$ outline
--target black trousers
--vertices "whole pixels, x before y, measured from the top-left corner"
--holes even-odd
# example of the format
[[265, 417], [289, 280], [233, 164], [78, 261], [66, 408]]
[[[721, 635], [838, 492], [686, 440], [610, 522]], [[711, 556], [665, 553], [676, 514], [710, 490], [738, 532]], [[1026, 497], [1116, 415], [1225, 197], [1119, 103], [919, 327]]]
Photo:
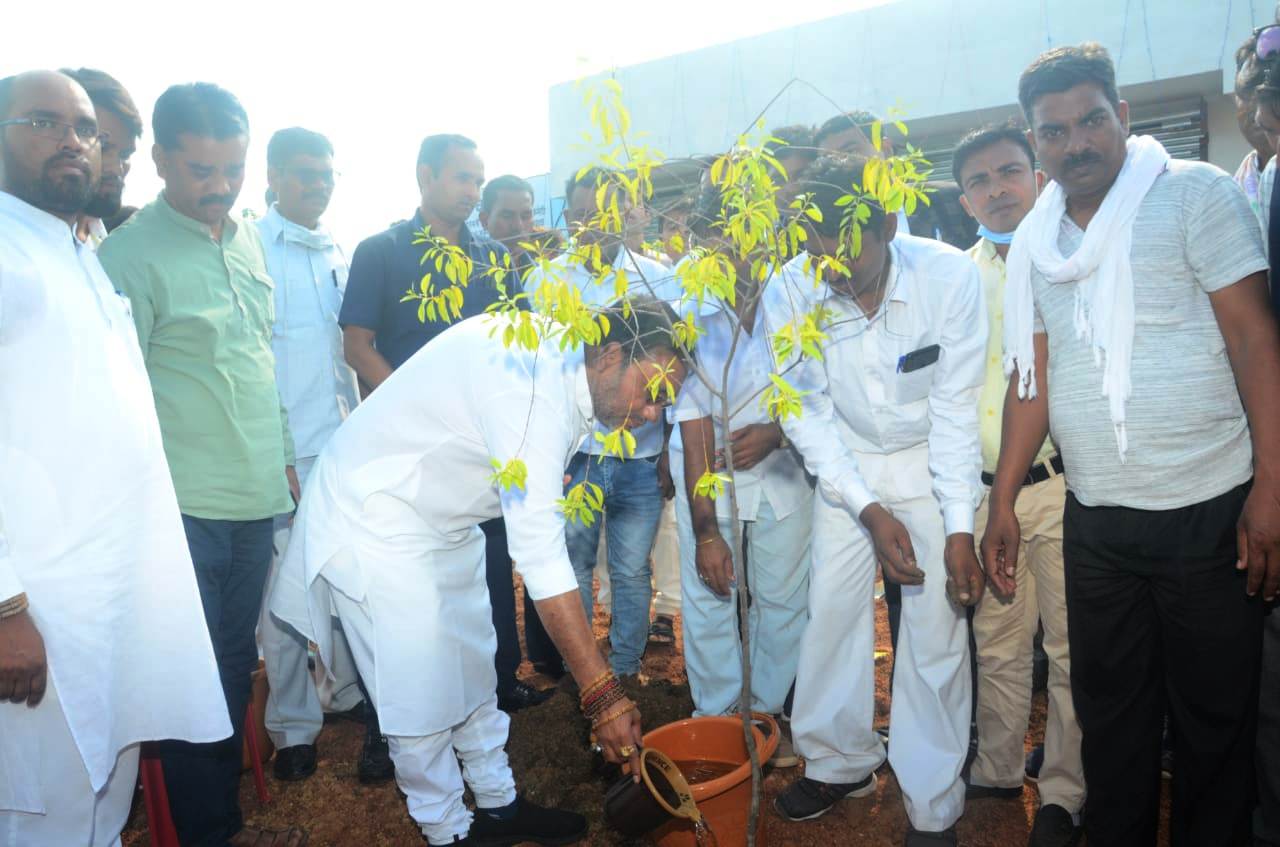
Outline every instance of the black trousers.
[[1171, 847], [1230, 847], [1248, 844], [1255, 789], [1254, 762], [1262, 604], [1259, 597], [1246, 597], [1244, 575], [1237, 570], [1236, 524], [1248, 492], [1246, 484], [1200, 504], [1166, 511], [1084, 506], [1068, 493], [1064, 521], [1064, 557], [1073, 699], [1083, 734], [1082, 757], [1089, 790], [1084, 819], [1089, 847], [1143, 847], [1156, 844], [1161, 779], [1159, 762], [1165, 708], [1178, 727], [1172, 788]]
[[[509, 690], [517, 681], [517, 673], [522, 657], [516, 618], [514, 586], [512, 576], [513, 569], [507, 545], [507, 539], [504, 520], [498, 518], [480, 524], [486, 539], [486, 578], [492, 610], [492, 619], [497, 638], [495, 661], [498, 692]], [[526, 592], [524, 604], [525, 633], [531, 661], [538, 662], [546, 660], [538, 652], [545, 653], [548, 646], [557, 661], [559, 657], [533, 605]]]
[[1273, 604], [1268, 611], [1264, 626], [1261, 688], [1256, 752], [1259, 796], [1254, 821], [1254, 834], [1260, 845], [1280, 847], [1280, 605]]
[[187, 847], [222, 847], [243, 825], [238, 796], [241, 772], [244, 719], [251, 694], [251, 675], [258, 662], [255, 634], [272, 550], [273, 519], [238, 521], [205, 519], [182, 515], [184, 528], [233, 730], [228, 740], [202, 744], [165, 740], [158, 745], [172, 816], [180, 842]]

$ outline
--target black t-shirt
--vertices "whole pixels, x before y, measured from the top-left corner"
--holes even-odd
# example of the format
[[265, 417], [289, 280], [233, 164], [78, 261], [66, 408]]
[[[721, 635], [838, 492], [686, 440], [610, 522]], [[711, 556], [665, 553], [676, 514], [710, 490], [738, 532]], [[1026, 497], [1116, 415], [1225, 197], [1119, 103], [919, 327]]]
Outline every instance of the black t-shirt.
[[[375, 347], [393, 369], [398, 368], [424, 345], [451, 325], [442, 321], [418, 320], [419, 300], [401, 301], [409, 290], [418, 291], [422, 277], [430, 272], [437, 292], [451, 284], [443, 272], [436, 271], [433, 264], [422, 262], [428, 245], [411, 243], [424, 225], [420, 210], [413, 217], [361, 242], [352, 257], [346, 289], [339, 317], [340, 326], [360, 326], [375, 333]], [[474, 264], [468, 286], [464, 290], [463, 319], [480, 314], [499, 299], [499, 292], [492, 278], [483, 272], [489, 267], [491, 253], [501, 266], [506, 249], [499, 243], [486, 237], [476, 237], [465, 224], [462, 228], [459, 246], [469, 254]], [[509, 289], [515, 278], [513, 274], [505, 284]]]

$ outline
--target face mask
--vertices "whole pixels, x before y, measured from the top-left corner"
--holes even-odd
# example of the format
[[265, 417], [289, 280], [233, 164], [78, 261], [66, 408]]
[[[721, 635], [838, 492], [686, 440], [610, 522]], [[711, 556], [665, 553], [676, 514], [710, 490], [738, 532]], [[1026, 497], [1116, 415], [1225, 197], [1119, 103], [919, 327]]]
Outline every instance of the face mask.
[[979, 236], [999, 245], [1010, 245], [1014, 237], [1015, 232], [1001, 233], [993, 232], [984, 225], [979, 225], [978, 232]]

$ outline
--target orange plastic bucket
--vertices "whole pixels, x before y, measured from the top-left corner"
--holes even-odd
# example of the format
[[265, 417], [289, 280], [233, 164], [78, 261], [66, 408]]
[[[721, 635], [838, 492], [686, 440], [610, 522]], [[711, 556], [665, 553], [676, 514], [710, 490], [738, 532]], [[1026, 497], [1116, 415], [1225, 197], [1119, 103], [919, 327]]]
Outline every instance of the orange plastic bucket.
[[[751, 768], [740, 718], [735, 717], [696, 717], [665, 725], [649, 732], [643, 738], [644, 746], [656, 748], [679, 765], [696, 762], [719, 765], [718, 770], [732, 766], [728, 773], [703, 781], [693, 781], [690, 786], [694, 800], [720, 847], [745, 846], [751, 799]], [[672, 819], [650, 834], [648, 839], [661, 847], [697, 847], [693, 823], [684, 819]], [[770, 715], [755, 713], [756, 725], [753, 729], [759, 760], [762, 766], [772, 755], [779, 741], [777, 724]], [[756, 845], [765, 846], [764, 809], [762, 805], [757, 828]]]

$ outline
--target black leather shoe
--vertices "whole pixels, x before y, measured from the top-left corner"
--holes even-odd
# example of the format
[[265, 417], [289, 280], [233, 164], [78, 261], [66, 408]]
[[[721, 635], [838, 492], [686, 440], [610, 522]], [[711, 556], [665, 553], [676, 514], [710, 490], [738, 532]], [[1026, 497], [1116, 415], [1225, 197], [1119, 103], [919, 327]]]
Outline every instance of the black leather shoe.
[[566, 845], [575, 843], [586, 837], [588, 830], [587, 821], [582, 815], [559, 809], [543, 808], [522, 798], [517, 799], [517, 813], [508, 820], [499, 820], [485, 813], [483, 809], [477, 809], [471, 827], [468, 840], [475, 847], [503, 847], [528, 842], [544, 845]]
[[316, 770], [316, 748], [314, 744], [302, 744], [278, 749], [276, 753], [273, 768], [275, 778], [282, 781], [302, 781], [314, 774]]
[[514, 712], [524, 708], [538, 705], [544, 702], [554, 695], [554, 690], [539, 690], [521, 681], [517, 681], [514, 685], [499, 692], [498, 697], [498, 709], [507, 712]]
[[1028, 842], [1029, 847], [1076, 847], [1082, 836], [1082, 828], [1076, 825], [1071, 815], [1065, 808], [1055, 804], [1049, 804], [1041, 807], [1037, 812]]
[[373, 784], [385, 782], [394, 777], [394, 765], [390, 757], [387, 739], [381, 733], [377, 720], [368, 723], [365, 741], [357, 768], [359, 781], [363, 784]]
[[966, 800], [991, 799], [1014, 799], [1023, 797], [1023, 786], [1009, 787], [996, 787], [973, 784], [967, 784], [966, 789]]

